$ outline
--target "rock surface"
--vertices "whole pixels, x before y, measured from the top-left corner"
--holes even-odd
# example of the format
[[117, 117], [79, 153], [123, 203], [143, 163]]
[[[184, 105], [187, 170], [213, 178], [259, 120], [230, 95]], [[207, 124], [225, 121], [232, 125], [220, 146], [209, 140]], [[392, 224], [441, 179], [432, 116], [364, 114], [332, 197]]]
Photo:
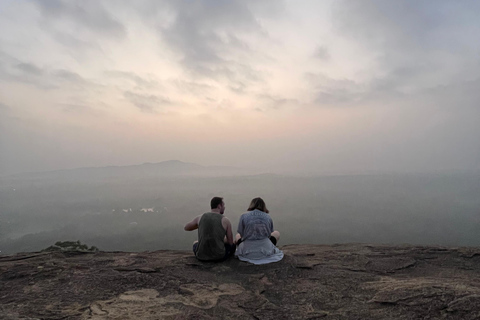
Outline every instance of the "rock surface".
[[205, 263], [197, 261], [189, 251], [161, 251], [136, 253], [120, 252], [99, 252], [93, 253], [57, 252], [25, 253], [0, 257], [0, 319], [7, 319], [480, 319], [480, 248], [458, 248], [407, 246], [391, 246], [356, 244], [336, 245], [291, 245], [282, 247], [286, 256], [281, 262], [258, 266], [252, 265], [233, 258], [223, 263]]

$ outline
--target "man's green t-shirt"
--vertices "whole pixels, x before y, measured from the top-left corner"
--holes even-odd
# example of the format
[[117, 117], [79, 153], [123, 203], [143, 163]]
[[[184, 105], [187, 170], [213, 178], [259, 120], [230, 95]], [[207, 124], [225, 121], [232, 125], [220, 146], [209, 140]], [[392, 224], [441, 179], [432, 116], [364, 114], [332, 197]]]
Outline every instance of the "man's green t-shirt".
[[198, 228], [198, 248], [195, 256], [200, 260], [218, 260], [224, 258], [225, 254], [224, 238], [227, 233], [222, 224], [223, 215], [218, 213], [208, 212], [201, 216]]

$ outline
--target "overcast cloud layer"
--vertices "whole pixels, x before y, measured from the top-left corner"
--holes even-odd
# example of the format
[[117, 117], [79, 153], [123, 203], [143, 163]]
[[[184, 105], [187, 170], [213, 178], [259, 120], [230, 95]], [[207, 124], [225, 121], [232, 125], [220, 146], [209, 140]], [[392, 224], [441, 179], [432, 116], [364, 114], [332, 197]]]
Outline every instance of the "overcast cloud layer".
[[325, 173], [468, 171], [480, 170], [480, 3], [476, 1], [276, 1], [115, 1], [81, 0], [17, 1], [0, 0], [0, 175], [28, 171], [41, 171], [89, 166], [122, 165], [175, 159], [209, 165], [253, 166], [271, 170], [309, 171]]

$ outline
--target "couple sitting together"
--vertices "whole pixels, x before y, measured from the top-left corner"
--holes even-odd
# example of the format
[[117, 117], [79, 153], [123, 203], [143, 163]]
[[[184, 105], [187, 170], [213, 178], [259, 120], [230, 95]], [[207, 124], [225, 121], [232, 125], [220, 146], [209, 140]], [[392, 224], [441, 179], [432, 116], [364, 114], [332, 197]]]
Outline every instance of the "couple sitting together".
[[211, 201], [211, 212], [198, 216], [190, 222], [185, 225], [184, 230], [191, 231], [198, 229], [198, 240], [193, 243], [193, 251], [198, 259], [204, 261], [222, 261], [234, 254], [241, 260], [256, 264], [264, 264], [279, 261], [283, 258], [283, 252], [276, 247], [281, 233], [273, 230], [273, 222], [266, 207], [265, 202], [260, 198], [256, 198], [252, 200], [246, 212], [240, 218], [235, 239], [233, 237], [232, 226], [228, 218], [224, 217], [225, 205], [222, 197], [214, 197]]

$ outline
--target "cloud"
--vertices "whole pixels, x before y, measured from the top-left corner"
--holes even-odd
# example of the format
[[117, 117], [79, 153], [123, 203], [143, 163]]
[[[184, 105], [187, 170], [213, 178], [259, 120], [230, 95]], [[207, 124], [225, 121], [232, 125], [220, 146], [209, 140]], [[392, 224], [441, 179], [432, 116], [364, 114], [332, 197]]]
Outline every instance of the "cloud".
[[356, 44], [360, 55], [369, 55], [371, 63], [369, 72], [373, 75], [372, 84], [378, 90], [390, 90], [409, 93], [470, 78], [474, 78], [480, 75], [480, 67], [478, 63], [478, 46], [474, 35], [480, 33], [480, 25], [477, 18], [480, 7], [480, 3], [474, 2], [460, 3], [451, 1], [389, 1], [374, 0], [370, 1], [342, 1], [336, 3], [333, 18], [335, 30], [344, 38]]
[[246, 44], [241, 41], [235, 33], [250, 31], [255, 32], [259, 27], [247, 6], [240, 1], [231, 1], [227, 2], [219, 1], [189, 2], [183, 1], [170, 2], [176, 8], [176, 15], [175, 19], [171, 25], [161, 31], [164, 38], [182, 53], [185, 64], [193, 68], [201, 68], [210, 64], [220, 63], [225, 61], [220, 55], [226, 48], [233, 43], [237, 48], [249, 48]]
[[68, 25], [70, 30], [79, 33], [86, 32], [90, 35], [96, 37], [101, 36], [108, 38], [123, 39], [126, 35], [126, 29], [123, 24], [117, 20], [105, 9], [100, 1], [90, 0], [75, 0], [69, 1], [53, 0], [47, 1], [33, 1], [39, 8], [45, 25], [52, 26], [54, 30], [58, 30], [62, 23]]
[[78, 119], [79, 116], [99, 119], [105, 119], [106, 117], [105, 113], [97, 108], [91, 107], [96, 104], [88, 104], [81, 101], [76, 101], [72, 103], [57, 103], [61, 107], [61, 111], [67, 116], [70, 117], [74, 117]]
[[144, 88], [152, 88], [158, 86], [158, 81], [153, 79], [148, 79], [144, 78], [133, 72], [128, 72], [115, 70], [111, 70], [109, 71], [105, 71], [105, 73], [108, 77], [120, 79], [124, 79], [129, 80], [135, 84], [136, 86]]
[[386, 101], [392, 102], [405, 96], [419, 94], [434, 88], [460, 84], [480, 78], [480, 47], [474, 36], [480, 32], [480, 23], [475, 13], [480, 12], [480, 4], [475, 2], [460, 4], [450, 1], [392, 1], [371, 0], [367, 1], [338, 1], [333, 4], [332, 22], [333, 30], [339, 42], [348, 43], [340, 52], [351, 51], [350, 61], [343, 61], [338, 48], [326, 51], [320, 46], [313, 56], [322, 57], [327, 53], [331, 64], [342, 64], [342, 69], [347, 64], [351, 69], [348, 77], [335, 77], [328, 73], [312, 72], [306, 74], [307, 83], [311, 86], [314, 96], [313, 103], [319, 106], [346, 106], [363, 105], [367, 103], [382, 103], [392, 105]]
[[234, 92], [238, 94], [245, 94], [247, 87], [243, 82], [236, 82], [229, 86], [229, 89]]
[[6, 54], [0, 56], [0, 79], [9, 82], [18, 82], [33, 85], [40, 89], [45, 90], [49, 90], [55, 87], [51, 80], [46, 70], [32, 63], [28, 62], [24, 62], [10, 56]]
[[15, 67], [23, 72], [27, 74], [31, 74], [37, 76], [39, 76], [43, 74], [43, 70], [40, 68], [30, 63], [20, 63], [15, 66]]
[[0, 103], [0, 112], [8, 112], [12, 109], [10, 107], [5, 104], [4, 105], [1, 101]]
[[23, 61], [5, 54], [0, 55], [0, 79], [24, 83], [33, 85], [42, 90], [49, 90], [62, 87], [65, 85], [73, 85], [77, 87], [88, 88], [98, 87], [100, 85], [92, 81], [86, 79], [76, 72], [66, 69], [54, 69], [46, 67], [41, 67], [34, 63]]
[[98, 55], [103, 54], [105, 53], [102, 51], [100, 43], [96, 41], [96, 37], [92, 37], [92, 39], [88, 39], [86, 40], [78, 38], [76, 35], [67, 33], [60, 30], [52, 30], [51, 32], [52, 36], [55, 40], [66, 48], [71, 50], [70, 54], [75, 57], [81, 57], [81, 54], [85, 52], [91, 52]]
[[187, 94], [199, 96], [204, 96], [210, 92], [215, 89], [214, 86], [201, 82], [181, 79], [171, 79], [170, 82], [173, 86], [181, 92], [185, 94]]
[[193, 75], [213, 79], [217, 81], [225, 80], [231, 83], [236, 87], [240, 83], [246, 85], [260, 80], [262, 76], [258, 69], [247, 59], [242, 58], [256, 54], [249, 43], [249, 39], [256, 36], [266, 38], [266, 34], [253, 11], [249, 1], [223, 1], [209, 0], [200, 2], [184, 1], [169, 1], [168, 4], [173, 16], [171, 23], [157, 27], [161, 40], [177, 53], [182, 67]]
[[[34, 6], [40, 11], [31, 13], [31, 19], [38, 22], [42, 37], [36, 37], [41, 45], [46, 45], [47, 40], [43, 36], [45, 32], [66, 50], [69, 56], [81, 63], [89, 62], [93, 55], [109, 56], [104, 41], [119, 40], [131, 42], [127, 35], [127, 29], [138, 30], [135, 26], [137, 22], [143, 22], [145, 32], [154, 31], [159, 39], [159, 46], [163, 51], [172, 52], [177, 55], [176, 60], [191, 80], [206, 78], [211, 79], [227, 87], [232, 87], [234, 92], [245, 93], [251, 85], [263, 81], [264, 71], [256, 65], [255, 58], [256, 52], [251, 40], [256, 37], [267, 39], [268, 35], [261, 23], [262, 19], [268, 19], [281, 11], [282, 3], [277, 1], [224, 1], [211, 0], [198, 2], [186, 1], [156, 1], [146, 0], [133, 3], [111, 3], [90, 0], [84, 1], [75, 0], [71, 1], [51, 0], [53, 1], [33, 1]], [[131, 71], [112, 71], [108, 76], [132, 80], [142, 87], [148, 84], [133, 73], [119, 73]], [[62, 67], [69, 69], [64, 63]]]
[[321, 73], [306, 73], [305, 78], [308, 83], [313, 89], [314, 97], [313, 103], [322, 106], [337, 106], [355, 105], [354, 103], [358, 102], [365, 98], [368, 93], [368, 87], [349, 79], [335, 79]]
[[161, 107], [172, 105], [172, 101], [168, 98], [163, 97], [151, 94], [139, 94], [128, 91], [124, 93], [125, 98], [129, 101], [141, 111], [148, 113], [157, 113]]
[[331, 57], [328, 49], [326, 46], [322, 45], [323, 46], [319, 46], [315, 51], [313, 56], [321, 60], [326, 61], [330, 60]]
[[[193, 140], [206, 143], [213, 134], [204, 133], [205, 122], [219, 125], [225, 145], [225, 161], [247, 162], [241, 152], [255, 134], [249, 129], [257, 126], [268, 132], [269, 140], [265, 154], [275, 146], [280, 157], [283, 150], [302, 149], [299, 153], [315, 166], [330, 149], [333, 167], [347, 159], [343, 167], [368, 165], [389, 168], [415, 154], [421, 163], [421, 151], [440, 166], [449, 159], [449, 148], [467, 154], [472, 161], [478, 159], [479, 114], [480, 44], [475, 37], [480, 34], [479, 5], [475, 2], [431, 1], [365, 1], [297, 2], [242, 0], [223, 1], [157, 0], [119, 1], [36, 0], [12, 2], [0, 15], [0, 102], [3, 139], [21, 131], [18, 136], [27, 141], [22, 148], [27, 151], [44, 137], [53, 148], [43, 156], [65, 167], [71, 166], [68, 153], [59, 154], [57, 140], [79, 141], [103, 153], [104, 145], [96, 138], [102, 135], [117, 136], [115, 123], [125, 123], [132, 129], [149, 127], [149, 145], [159, 145], [167, 132], [177, 132], [194, 163], [201, 152], [192, 150]], [[129, 154], [141, 154], [142, 145], [136, 139], [142, 130], [125, 130], [123, 125], [121, 132], [132, 141], [132, 149], [122, 145]], [[11, 157], [11, 168], [18, 171], [28, 168]], [[19, 127], [6, 116], [20, 116], [24, 127]], [[174, 157], [175, 151], [158, 151], [157, 157]], [[430, 145], [435, 146], [441, 157], [430, 151]], [[37, 123], [37, 127], [29, 126], [28, 121]], [[21, 130], [32, 127], [27, 135]], [[16, 141], [10, 143], [16, 149]]]
[[460, 5], [454, 2], [446, 0], [441, 0], [433, 2], [424, 0], [416, 1], [392, 1], [370, 0], [368, 1], [340, 1], [336, 7], [334, 19], [335, 25], [342, 30], [349, 33], [353, 37], [359, 37], [358, 41], [367, 41], [366, 45], [372, 44], [395, 50], [409, 49], [416, 48], [422, 51], [430, 49], [438, 49], [455, 51], [459, 49], [451, 44], [462, 45], [464, 37], [474, 39], [473, 34], [458, 34], [458, 31], [475, 30], [479, 29], [476, 12], [480, 11], [480, 4], [476, 2], [470, 2]]
[[69, 70], [61, 69], [56, 69], [58, 70], [53, 70], [52, 73], [53, 77], [60, 82], [71, 84], [78, 86], [89, 86], [93, 83], [85, 79], [77, 73], [73, 72]]
[[285, 98], [267, 94], [260, 94], [256, 96], [259, 105], [254, 110], [262, 112], [268, 110], [278, 110], [286, 107], [297, 106], [301, 103], [297, 99]]

